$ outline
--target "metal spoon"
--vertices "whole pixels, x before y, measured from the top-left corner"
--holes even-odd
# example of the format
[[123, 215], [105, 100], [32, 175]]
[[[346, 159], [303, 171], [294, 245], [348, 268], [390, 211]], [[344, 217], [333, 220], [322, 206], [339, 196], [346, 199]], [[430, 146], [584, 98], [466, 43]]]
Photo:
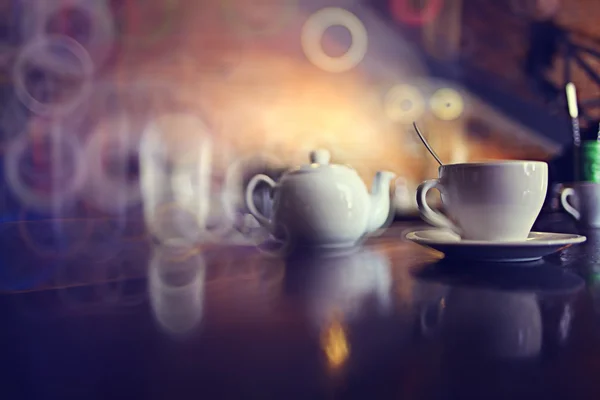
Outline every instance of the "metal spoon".
[[415, 130], [422, 142], [430, 153], [436, 160], [439, 164], [441, 166], [443, 166], [443, 163], [429, 144], [418, 128], [415, 121], [414, 123], [413, 121], [413, 126]]

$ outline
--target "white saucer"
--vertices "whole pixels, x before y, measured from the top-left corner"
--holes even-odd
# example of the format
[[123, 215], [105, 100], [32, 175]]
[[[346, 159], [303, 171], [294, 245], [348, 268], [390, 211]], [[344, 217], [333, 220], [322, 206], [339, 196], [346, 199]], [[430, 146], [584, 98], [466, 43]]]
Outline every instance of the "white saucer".
[[430, 229], [411, 232], [406, 235], [407, 239], [416, 243], [442, 252], [448, 257], [491, 262], [521, 262], [538, 260], [545, 256], [556, 252], [571, 245], [581, 243], [587, 240], [585, 236], [571, 234], [536, 232], [531, 232], [525, 241], [513, 242], [499, 242], [468, 240], [461, 240], [458, 235], [450, 231], [438, 229]]

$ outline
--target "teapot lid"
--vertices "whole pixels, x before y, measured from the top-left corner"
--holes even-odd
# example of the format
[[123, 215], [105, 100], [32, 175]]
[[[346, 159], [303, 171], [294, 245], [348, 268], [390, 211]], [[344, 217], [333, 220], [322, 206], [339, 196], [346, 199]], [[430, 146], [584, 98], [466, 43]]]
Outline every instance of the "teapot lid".
[[340, 166], [335, 164], [330, 164], [330, 160], [331, 156], [329, 151], [324, 149], [319, 149], [311, 152], [310, 155], [310, 163], [293, 169], [287, 173], [301, 173], [316, 172]]
[[318, 149], [320, 150], [315, 150], [310, 153], [310, 160], [311, 164], [325, 165], [329, 165], [330, 159], [331, 157], [329, 151], [324, 149]]

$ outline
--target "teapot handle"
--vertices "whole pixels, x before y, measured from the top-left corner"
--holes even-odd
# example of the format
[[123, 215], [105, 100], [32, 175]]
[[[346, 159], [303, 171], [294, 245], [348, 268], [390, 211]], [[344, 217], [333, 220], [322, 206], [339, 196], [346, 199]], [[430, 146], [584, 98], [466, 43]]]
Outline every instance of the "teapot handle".
[[253, 177], [250, 181], [246, 189], [245, 198], [247, 207], [250, 212], [262, 226], [266, 228], [272, 233], [272, 224], [270, 220], [264, 215], [259, 211], [254, 203], [253, 195], [256, 188], [259, 183], [263, 182], [267, 184], [272, 189], [276, 186], [276, 182], [268, 176], [263, 174], [260, 174]]

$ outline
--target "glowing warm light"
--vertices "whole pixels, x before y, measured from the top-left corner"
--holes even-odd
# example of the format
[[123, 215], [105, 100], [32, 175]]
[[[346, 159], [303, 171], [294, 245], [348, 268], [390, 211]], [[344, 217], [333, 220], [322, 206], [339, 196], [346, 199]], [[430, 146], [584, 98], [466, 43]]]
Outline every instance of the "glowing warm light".
[[[332, 7], [322, 9], [311, 15], [302, 28], [301, 41], [304, 52], [309, 61], [324, 71], [338, 73], [347, 71], [358, 65], [363, 59], [367, 51], [368, 41], [366, 29], [360, 20], [352, 13], [344, 9]], [[342, 56], [336, 57], [332, 57], [324, 53], [321, 44], [321, 39], [326, 30], [333, 26], [341, 26], [346, 28], [350, 32], [352, 39], [350, 47]]]
[[425, 110], [425, 102], [422, 94], [420, 90], [414, 86], [405, 84], [400, 84], [392, 87], [385, 96], [384, 103], [384, 110], [389, 119], [395, 122], [410, 123], [419, 119], [423, 114]]
[[322, 340], [323, 349], [327, 357], [328, 361], [330, 367], [335, 369], [341, 367], [345, 363], [349, 356], [350, 350], [343, 325], [338, 321], [334, 319], [324, 333]]
[[442, 88], [435, 92], [430, 99], [430, 104], [433, 114], [440, 119], [446, 121], [454, 120], [462, 115], [464, 108], [464, 103], [461, 95], [455, 90], [447, 88]]

